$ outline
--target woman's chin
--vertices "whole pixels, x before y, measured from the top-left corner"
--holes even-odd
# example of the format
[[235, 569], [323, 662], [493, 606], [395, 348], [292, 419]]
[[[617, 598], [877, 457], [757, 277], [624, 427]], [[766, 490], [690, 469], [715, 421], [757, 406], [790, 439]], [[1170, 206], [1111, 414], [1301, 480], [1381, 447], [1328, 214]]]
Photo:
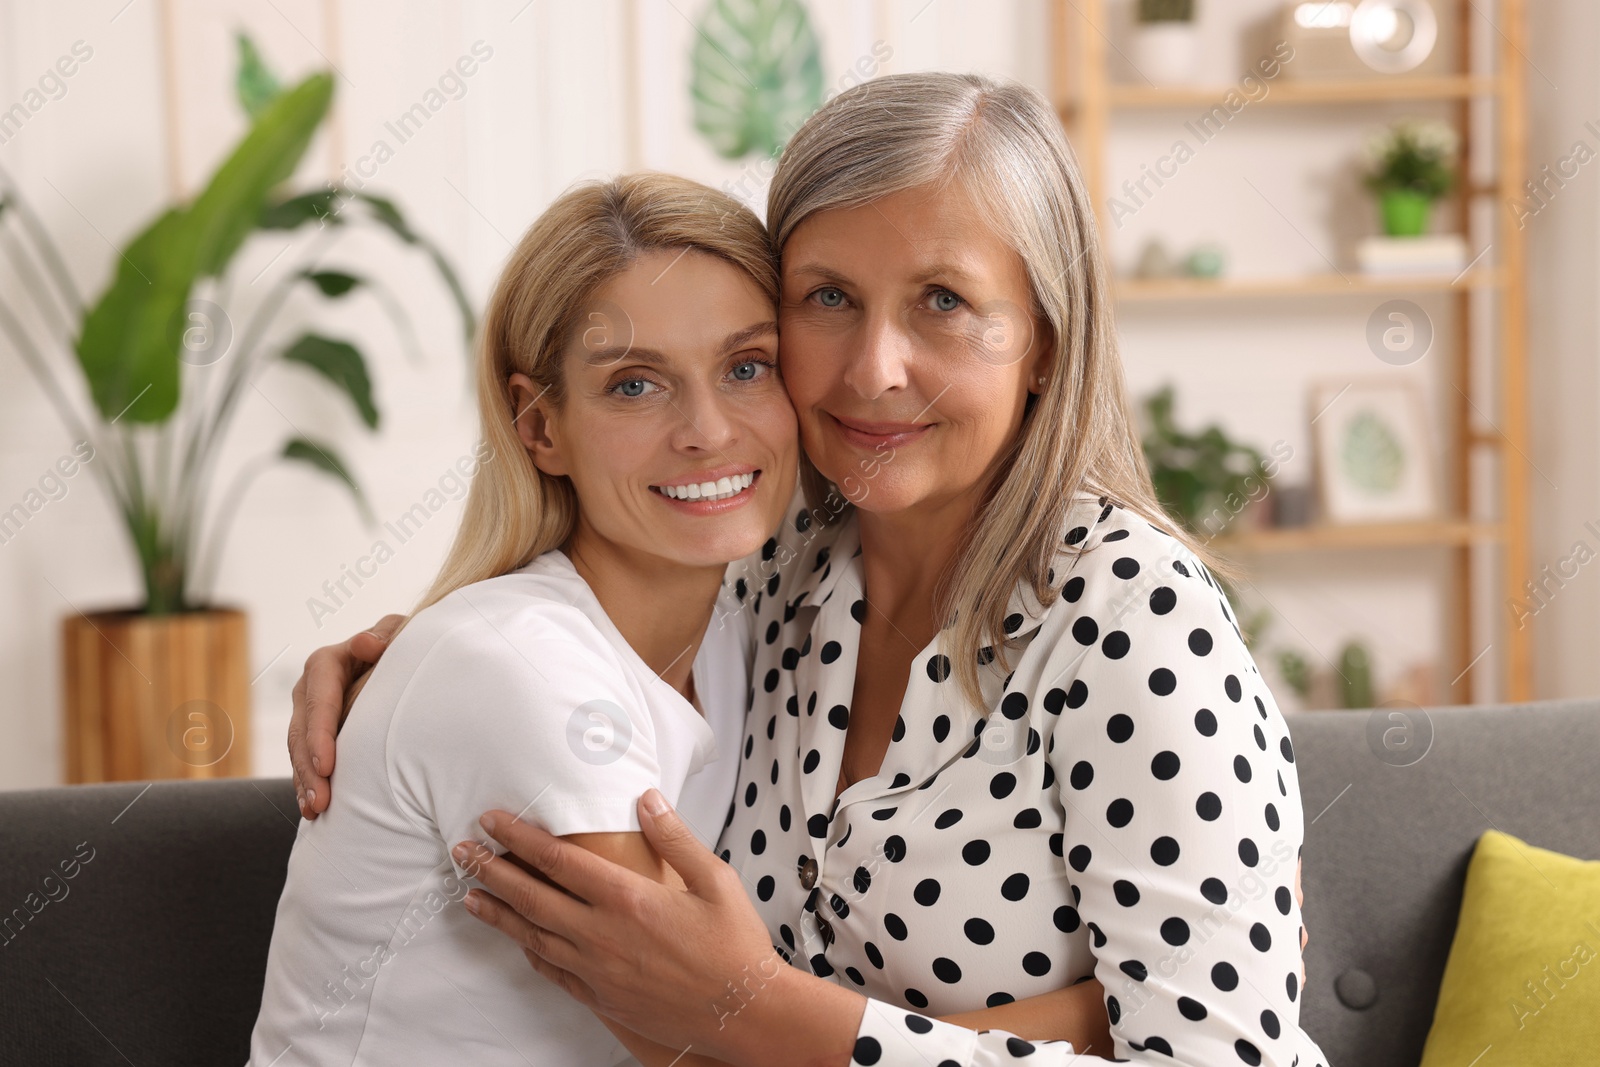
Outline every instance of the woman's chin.
[[742, 524], [740, 529], [707, 529], [688, 535], [676, 530], [669, 536], [664, 530], [651, 549], [655, 554], [679, 566], [688, 567], [722, 567], [751, 555], [760, 549], [771, 536], [777, 524], [774, 520], [770, 528], [753, 523]]

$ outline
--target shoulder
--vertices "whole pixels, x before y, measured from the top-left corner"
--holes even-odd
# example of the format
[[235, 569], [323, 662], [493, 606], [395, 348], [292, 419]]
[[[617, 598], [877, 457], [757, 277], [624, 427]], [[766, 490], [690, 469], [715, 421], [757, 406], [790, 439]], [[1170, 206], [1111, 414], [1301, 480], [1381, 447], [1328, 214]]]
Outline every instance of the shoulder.
[[466, 698], [513, 689], [524, 698], [563, 695], [611, 682], [624, 668], [622, 657], [609, 638], [578, 604], [587, 588], [573, 588], [563, 575], [531, 567], [458, 589], [412, 618], [381, 662], [387, 664], [393, 656], [408, 674], [406, 691], [413, 705], [444, 681]]
[[770, 613], [776, 607], [785, 607], [818, 575], [826, 569], [841, 543], [854, 538], [855, 519], [853, 506], [839, 497], [817, 504], [810, 504], [798, 489], [781, 525], [756, 553], [731, 565], [728, 572], [728, 582], [737, 601], [760, 615], [764, 604]]
[[1056, 597], [1040, 635], [1066, 652], [1097, 647], [1105, 658], [1118, 659], [1141, 647], [1147, 652], [1169, 639], [1187, 640], [1195, 629], [1194, 644], [1208, 648], [1226, 643], [1244, 651], [1243, 637], [1223, 586], [1181, 540], [1133, 510], [1111, 501], [1101, 504], [1087, 497], [1083, 506], [1072, 511], [1051, 586]]
[[1153, 620], [1171, 615], [1182, 604], [1222, 608], [1231, 621], [1232, 615], [1223, 587], [1185, 543], [1143, 516], [1119, 504], [1109, 502], [1091, 516], [1091, 525], [1078, 521], [1065, 533], [1058, 578], [1063, 602], [1103, 611], [1110, 609], [1114, 621], [1142, 609]]

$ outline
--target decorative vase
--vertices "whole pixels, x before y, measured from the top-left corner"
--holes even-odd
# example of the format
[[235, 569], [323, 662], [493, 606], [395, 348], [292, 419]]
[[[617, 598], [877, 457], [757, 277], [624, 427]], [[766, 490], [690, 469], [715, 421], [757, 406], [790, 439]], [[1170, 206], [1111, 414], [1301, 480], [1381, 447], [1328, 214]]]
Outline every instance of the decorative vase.
[[236, 777], [250, 774], [250, 734], [247, 620], [243, 611], [215, 609], [154, 617], [126, 610], [70, 616], [63, 621], [63, 644], [66, 776], [68, 784], [152, 779]]
[[1380, 199], [1380, 211], [1385, 232], [1388, 236], [1399, 237], [1419, 236], [1427, 232], [1433, 201], [1427, 196], [1408, 189], [1389, 189], [1382, 193]]
[[1159, 86], [1179, 86], [1192, 83], [1198, 54], [1198, 33], [1194, 23], [1187, 21], [1161, 21], [1139, 24], [1134, 39], [1134, 50], [1137, 72]]

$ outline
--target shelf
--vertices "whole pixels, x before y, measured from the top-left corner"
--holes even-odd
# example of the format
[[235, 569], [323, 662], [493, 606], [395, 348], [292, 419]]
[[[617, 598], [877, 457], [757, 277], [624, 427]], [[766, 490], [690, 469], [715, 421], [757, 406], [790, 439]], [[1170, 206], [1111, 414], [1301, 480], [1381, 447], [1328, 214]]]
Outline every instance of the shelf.
[[[1306, 261], [1303, 273], [1220, 278], [1115, 279], [1111, 287], [1118, 319], [1138, 320], [1174, 312], [1232, 322], [1352, 308], [1354, 303], [1313, 304], [1351, 295], [1372, 306], [1400, 297], [1435, 304], [1454, 321], [1447, 358], [1460, 385], [1445, 401], [1451, 413], [1438, 473], [1459, 509], [1426, 521], [1245, 529], [1243, 522], [1210, 542], [1217, 551], [1237, 555], [1247, 569], [1340, 555], [1347, 565], [1382, 561], [1389, 552], [1409, 553], [1440, 565], [1441, 665], [1466, 677], [1489, 635], [1502, 659], [1495, 699], [1533, 699], [1533, 631], [1487, 609], [1492, 600], [1522, 596], [1531, 575], [1531, 471], [1526, 463], [1504, 461], [1529, 452], [1526, 234], [1507, 211], [1477, 212], [1521, 193], [1529, 177], [1526, 23], [1531, 0], [1496, 0], [1494, 23], [1484, 20], [1476, 0], [1440, 0], [1433, 6], [1453, 10], [1458, 29], [1454, 73], [1443, 76], [1372, 76], [1322, 80], [1296, 79], [1294, 67], [1246, 92], [1231, 76], [1200, 86], [1162, 87], [1111, 80], [1116, 48], [1102, 28], [1111, 22], [1112, 0], [1050, 0], [1050, 86], [1095, 206], [1103, 205], [1121, 176], [1110, 166], [1119, 135], [1145, 140], [1162, 123], [1188, 139], [1212, 140], [1204, 129], [1226, 128], [1243, 110], [1275, 112], [1250, 139], [1272, 141], [1291, 126], [1331, 124], [1329, 134], [1349, 138], [1356, 128], [1419, 110], [1450, 121], [1469, 146], [1470, 161], [1451, 208], [1453, 227], [1471, 234], [1472, 256], [1487, 242], [1494, 250], [1449, 276], [1368, 276], [1330, 261]], [[1472, 458], [1490, 447], [1501, 453], [1491, 485], [1478, 485]], [[1201, 189], [1193, 187], [1174, 209], [1201, 217], [1215, 208]], [[1495, 426], [1480, 426], [1478, 391], [1498, 413]], [[1103, 212], [1097, 219], [1104, 248], [1112, 247], [1112, 219]], [[1494, 549], [1495, 566], [1482, 573], [1477, 548]], [[1254, 35], [1253, 20], [1239, 19], [1241, 42]], [[1463, 699], [1492, 696], [1471, 686], [1460, 691]]]
[[1497, 523], [1444, 519], [1396, 523], [1339, 525], [1317, 524], [1298, 527], [1271, 527], [1245, 531], [1217, 538], [1212, 543], [1220, 552], [1275, 553], [1345, 549], [1376, 549], [1427, 546], [1459, 546], [1500, 540], [1503, 535]]
[[1334, 273], [1277, 278], [1228, 278], [1212, 279], [1185, 277], [1157, 279], [1121, 279], [1114, 283], [1114, 295], [1121, 301], [1195, 300], [1276, 297], [1440, 292], [1498, 286], [1501, 280], [1500, 271], [1489, 268], [1473, 270], [1461, 275], [1371, 276], [1353, 272], [1344, 276]]
[[[1249, 106], [1336, 104], [1434, 100], [1459, 100], [1495, 96], [1502, 90], [1499, 78], [1482, 76], [1445, 76], [1389, 79], [1379, 78], [1315, 82], [1276, 80], [1267, 84], [1270, 90], [1265, 96], [1249, 101]], [[1239, 93], [1238, 87], [1230, 84], [1198, 87], [1164, 87], [1124, 84], [1109, 86], [1106, 92], [1107, 104], [1114, 109], [1164, 109], [1219, 106], [1229, 93]]]

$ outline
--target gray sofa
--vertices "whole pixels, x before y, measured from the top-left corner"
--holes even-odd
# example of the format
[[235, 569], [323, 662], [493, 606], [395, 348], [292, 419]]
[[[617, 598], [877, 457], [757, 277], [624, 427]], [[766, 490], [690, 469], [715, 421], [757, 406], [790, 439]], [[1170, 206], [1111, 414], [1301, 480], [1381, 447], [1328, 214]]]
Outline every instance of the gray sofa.
[[[246, 1061], [274, 912], [298, 818], [287, 780], [93, 786], [0, 795], [0, 1064], [213, 1065]], [[1600, 699], [1510, 706], [1435, 709], [1403, 723], [1384, 712], [1318, 712], [1289, 717], [1308, 820], [1304, 875], [1309, 946], [1302, 1022], [1337, 1067], [1413, 1067], [1418, 1062], [1454, 927], [1467, 859], [1478, 834], [1492, 826], [1536, 844], [1586, 858], [1600, 858]]]

